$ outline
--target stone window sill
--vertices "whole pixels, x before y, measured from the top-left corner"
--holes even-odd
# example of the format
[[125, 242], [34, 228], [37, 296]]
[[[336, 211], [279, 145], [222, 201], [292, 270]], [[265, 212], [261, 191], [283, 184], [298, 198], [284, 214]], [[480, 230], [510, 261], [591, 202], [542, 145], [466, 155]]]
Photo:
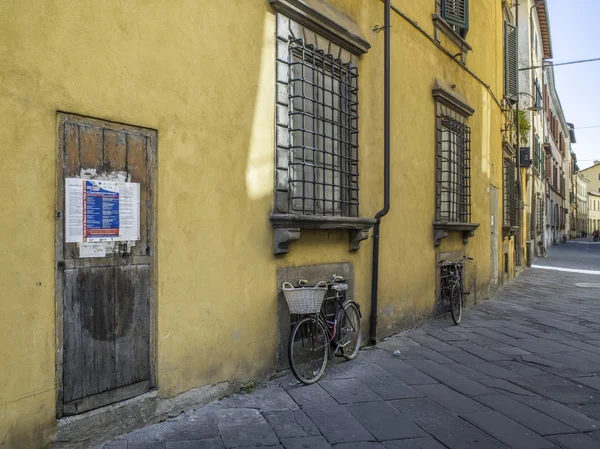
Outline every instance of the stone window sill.
[[502, 226], [503, 234], [505, 237], [515, 235], [517, 231], [520, 228], [517, 226]]
[[270, 214], [270, 220], [275, 230], [274, 241], [274, 255], [289, 253], [289, 244], [299, 239], [302, 229], [343, 230], [350, 230], [350, 251], [357, 251], [360, 246], [360, 242], [368, 238], [369, 230], [377, 221], [373, 218], [342, 217], [336, 216], [319, 216], [288, 214]]
[[[432, 17], [434, 26], [437, 35], [438, 30], [443, 33], [454, 43], [461, 49], [462, 58], [462, 62], [465, 63], [465, 56], [467, 52], [472, 50], [472, 47], [468, 44], [466, 40], [459, 35], [439, 14], [433, 14]], [[440, 39], [436, 35], [436, 39], [439, 42]]]
[[457, 223], [433, 222], [434, 234], [434, 246], [439, 246], [443, 238], [447, 237], [449, 232], [453, 232], [455, 231], [462, 232], [463, 238], [463, 243], [467, 245], [469, 238], [474, 237], [475, 231], [480, 225], [477, 223]]

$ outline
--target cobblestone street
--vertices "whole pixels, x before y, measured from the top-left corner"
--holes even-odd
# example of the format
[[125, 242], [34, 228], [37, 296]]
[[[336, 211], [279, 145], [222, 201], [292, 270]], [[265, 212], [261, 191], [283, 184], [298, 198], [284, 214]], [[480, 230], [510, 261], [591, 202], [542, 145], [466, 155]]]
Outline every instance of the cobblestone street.
[[600, 448], [600, 271], [586, 273], [561, 271], [549, 268], [598, 270], [600, 266], [600, 244], [575, 241], [551, 249], [548, 259], [538, 260], [496, 296], [465, 311], [461, 325], [455, 327], [449, 315], [381, 342], [376, 347], [364, 349], [354, 361], [331, 364], [320, 383], [310, 386], [298, 386], [291, 374], [274, 380], [252, 393], [236, 395], [167, 421], [132, 433], [104, 445], [103, 449], [197, 449], [271, 446], [276, 448], [401, 449], [485, 449]]

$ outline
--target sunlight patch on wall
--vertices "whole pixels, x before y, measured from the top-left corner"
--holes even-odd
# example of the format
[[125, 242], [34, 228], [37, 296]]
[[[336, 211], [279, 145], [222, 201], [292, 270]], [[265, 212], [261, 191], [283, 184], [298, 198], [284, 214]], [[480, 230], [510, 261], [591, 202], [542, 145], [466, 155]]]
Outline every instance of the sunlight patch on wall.
[[482, 172], [487, 175], [490, 173], [490, 158], [491, 136], [491, 113], [488, 89], [482, 88], [482, 97], [481, 120], [482, 139], [481, 143], [482, 159]]
[[273, 188], [274, 158], [274, 138], [275, 56], [275, 18], [273, 14], [266, 13], [263, 27], [262, 48], [258, 80], [256, 88], [256, 93], [246, 172], [246, 189], [250, 200], [258, 200], [272, 194]]

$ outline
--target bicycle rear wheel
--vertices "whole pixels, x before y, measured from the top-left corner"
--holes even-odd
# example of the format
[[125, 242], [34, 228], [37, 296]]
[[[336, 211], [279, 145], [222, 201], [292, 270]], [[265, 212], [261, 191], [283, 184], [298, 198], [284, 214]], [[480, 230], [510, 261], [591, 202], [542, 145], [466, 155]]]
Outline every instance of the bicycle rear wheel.
[[355, 359], [359, 351], [362, 334], [360, 314], [358, 306], [353, 302], [347, 302], [338, 314], [339, 332], [338, 342], [340, 346], [342, 355], [349, 360]]
[[462, 294], [462, 290], [460, 285], [453, 285], [450, 299], [451, 305], [451, 313], [453, 321], [457, 326], [460, 322], [462, 317], [462, 301], [463, 303]]
[[298, 323], [296, 323], [291, 332], [288, 347], [288, 355], [290, 367], [295, 377], [301, 382], [308, 385], [317, 382], [323, 375], [328, 359], [329, 338], [323, 322], [314, 316], [302, 318]]

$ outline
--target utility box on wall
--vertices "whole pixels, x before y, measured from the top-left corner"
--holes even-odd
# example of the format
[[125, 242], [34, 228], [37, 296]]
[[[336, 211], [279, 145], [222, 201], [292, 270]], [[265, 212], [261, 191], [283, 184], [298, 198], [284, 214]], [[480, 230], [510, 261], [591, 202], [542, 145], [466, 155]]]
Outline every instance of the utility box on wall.
[[532, 166], [532, 161], [531, 156], [530, 147], [521, 147], [520, 150], [519, 159], [519, 163], [520, 167], [528, 168]]

